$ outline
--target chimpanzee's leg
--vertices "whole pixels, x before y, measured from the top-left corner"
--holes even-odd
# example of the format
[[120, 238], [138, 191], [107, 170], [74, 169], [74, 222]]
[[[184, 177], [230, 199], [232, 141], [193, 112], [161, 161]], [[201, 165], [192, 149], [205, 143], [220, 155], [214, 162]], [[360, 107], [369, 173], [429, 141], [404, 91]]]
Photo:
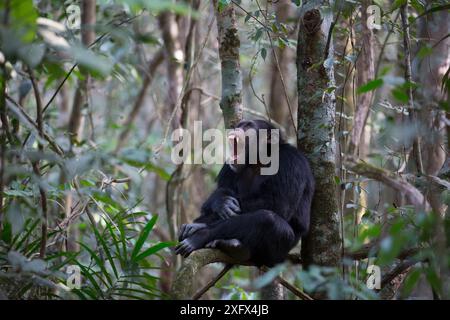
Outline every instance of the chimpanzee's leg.
[[225, 240], [236, 239], [250, 252], [251, 260], [256, 264], [260, 265], [264, 264], [270, 266], [284, 260], [288, 252], [295, 244], [295, 239], [293, 230], [285, 220], [273, 212], [266, 210], [259, 210], [254, 212], [241, 214], [226, 220], [221, 220], [209, 225], [205, 228], [198, 230], [190, 236], [182, 241], [176, 248], [176, 253], [186, 257], [193, 251], [204, 247], [209, 243], [215, 240]]

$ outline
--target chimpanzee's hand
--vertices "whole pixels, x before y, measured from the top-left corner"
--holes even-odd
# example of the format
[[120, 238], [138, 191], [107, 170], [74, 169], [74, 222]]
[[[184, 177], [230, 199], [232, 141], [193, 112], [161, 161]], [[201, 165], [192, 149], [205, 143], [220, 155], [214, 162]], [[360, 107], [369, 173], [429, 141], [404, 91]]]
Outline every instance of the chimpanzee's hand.
[[203, 223], [192, 223], [188, 224], [183, 224], [180, 228], [178, 236], [180, 242], [185, 239], [189, 237], [197, 231], [199, 230], [207, 227], [207, 225]]
[[238, 215], [241, 211], [241, 209], [239, 203], [237, 199], [231, 196], [224, 196], [217, 204], [213, 209], [219, 216], [221, 219], [225, 220], [230, 218], [230, 217]]

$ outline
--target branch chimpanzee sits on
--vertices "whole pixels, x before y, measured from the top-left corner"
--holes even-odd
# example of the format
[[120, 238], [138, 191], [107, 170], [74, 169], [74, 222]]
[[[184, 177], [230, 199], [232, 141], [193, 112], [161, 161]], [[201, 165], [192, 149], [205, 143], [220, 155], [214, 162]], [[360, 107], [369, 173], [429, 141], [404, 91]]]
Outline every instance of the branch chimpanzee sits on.
[[[272, 175], [264, 175], [260, 173], [263, 166], [258, 159], [253, 165], [249, 158], [249, 143], [248, 138], [244, 138], [245, 148], [245, 164], [237, 164], [238, 155], [235, 151], [231, 161], [224, 165], [218, 176], [218, 187], [210, 196], [201, 208], [201, 215], [190, 224], [181, 225], [179, 236], [180, 244], [175, 248], [176, 253], [186, 257], [195, 250], [202, 248], [217, 248], [239, 261], [245, 261], [260, 266], [264, 265], [270, 267], [285, 260], [289, 251], [298, 243], [299, 239], [307, 233], [309, 227], [311, 203], [314, 190], [314, 179], [309, 165], [304, 155], [294, 147], [284, 141], [280, 138], [278, 143], [279, 157], [279, 167], [277, 173]], [[250, 130], [256, 130], [256, 136], [259, 142], [261, 129], [269, 131], [276, 128], [264, 120], [240, 121], [236, 128], [228, 137], [236, 147], [237, 141], [235, 131], [246, 132]], [[268, 150], [275, 150], [269, 137], [266, 141]]]

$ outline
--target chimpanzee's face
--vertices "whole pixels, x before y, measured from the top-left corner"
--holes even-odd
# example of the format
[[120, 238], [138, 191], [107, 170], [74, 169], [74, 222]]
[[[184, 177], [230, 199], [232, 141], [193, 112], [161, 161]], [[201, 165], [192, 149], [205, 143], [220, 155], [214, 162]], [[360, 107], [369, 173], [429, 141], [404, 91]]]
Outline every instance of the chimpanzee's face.
[[271, 124], [263, 120], [244, 120], [239, 122], [235, 129], [229, 131], [227, 138], [230, 146], [231, 154], [227, 162], [233, 171], [238, 172], [249, 165], [255, 165], [259, 164], [259, 154], [261, 146], [266, 146], [270, 144], [270, 140], [271, 130], [275, 129]]

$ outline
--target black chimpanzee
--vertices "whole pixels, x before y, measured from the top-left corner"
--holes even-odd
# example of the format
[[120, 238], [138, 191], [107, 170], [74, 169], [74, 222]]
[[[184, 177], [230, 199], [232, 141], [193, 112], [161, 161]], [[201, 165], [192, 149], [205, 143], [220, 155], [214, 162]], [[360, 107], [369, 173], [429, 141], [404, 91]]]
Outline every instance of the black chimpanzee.
[[[190, 224], [181, 225], [179, 236], [180, 244], [175, 248], [176, 253], [186, 257], [195, 250], [202, 248], [218, 248], [234, 258], [252, 263], [258, 266], [266, 265], [270, 267], [285, 260], [288, 253], [307, 232], [309, 227], [311, 202], [314, 190], [314, 179], [308, 162], [304, 155], [294, 147], [284, 141], [279, 137], [279, 165], [278, 172], [273, 175], [261, 175], [261, 169], [263, 165], [258, 161], [254, 164], [237, 164], [233, 161], [224, 165], [218, 176], [218, 187], [210, 196], [201, 208], [201, 215]], [[276, 128], [268, 122], [263, 120], [240, 121], [236, 128], [242, 131], [264, 129], [269, 131]], [[246, 139], [246, 160], [248, 160], [248, 143]], [[234, 135], [230, 134], [232, 143], [236, 143]], [[270, 150], [270, 135], [266, 142]], [[258, 140], [261, 134], [257, 133]]]

